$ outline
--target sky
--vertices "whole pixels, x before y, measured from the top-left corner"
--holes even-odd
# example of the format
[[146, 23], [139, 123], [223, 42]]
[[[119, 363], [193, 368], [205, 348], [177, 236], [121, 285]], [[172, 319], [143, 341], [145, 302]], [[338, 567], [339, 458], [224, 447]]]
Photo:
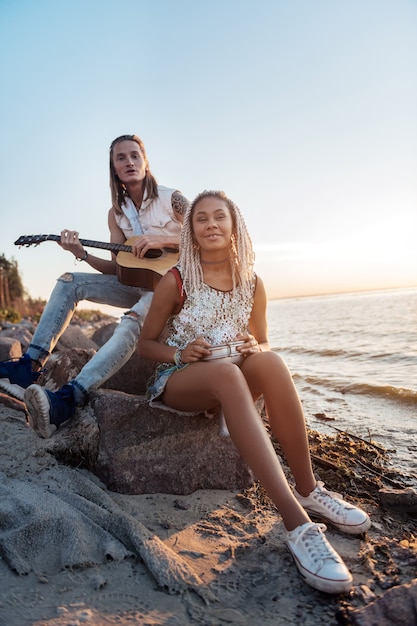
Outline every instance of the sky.
[[[27, 249], [13, 245], [19, 235], [58, 234], [64, 228], [80, 231], [80, 238], [108, 242], [107, 214], [110, 204], [108, 153], [111, 140], [122, 134], [138, 134], [145, 143], [152, 171], [160, 184], [177, 188], [192, 200], [203, 189], [222, 189], [243, 211], [256, 251], [256, 270], [265, 282], [269, 299], [417, 285], [417, 0], [157, 0], [0, 0], [0, 197], [1, 219], [0, 253], [17, 261], [25, 288], [31, 297], [47, 299], [58, 275], [66, 271], [86, 271], [86, 264], [75, 265], [73, 256], [50, 241]], [[108, 251], [93, 251], [107, 259]]]

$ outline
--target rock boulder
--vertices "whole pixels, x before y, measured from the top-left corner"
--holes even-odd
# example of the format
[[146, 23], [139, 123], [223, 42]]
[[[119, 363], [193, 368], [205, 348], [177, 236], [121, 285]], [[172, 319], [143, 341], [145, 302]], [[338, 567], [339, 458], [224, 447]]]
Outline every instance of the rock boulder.
[[98, 457], [95, 463], [94, 471], [111, 490], [132, 494], [155, 493], [188, 494], [200, 489], [239, 489], [249, 486], [253, 480], [252, 474], [241, 458], [230, 438], [218, 437], [218, 418], [207, 418], [204, 414], [183, 417], [163, 409], [150, 408], [143, 396], [135, 396], [113, 391], [102, 391], [95, 394], [92, 405], [98, 423], [99, 433]]
[[[150, 408], [143, 394], [154, 365], [134, 354], [128, 363], [100, 389], [91, 394], [91, 402], [87, 408], [79, 411], [79, 415], [61, 428], [53, 436], [48, 444], [49, 449], [63, 462], [85, 467], [93, 472], [113, 491], [130, 494], [157, 493], [189, 494], [198, 489], [240, 489], [250, 485], [254, 478], [229, 438], [220, 438], [218, 418], [209, 419], [203, 414], [185, 418], [167, 410]], [[54, 391], [74, 377], [95, 351], [73, 349], [53, 354], [48, 362], [48, 367], [40, 383]], [[124, 390], [133, 390], [137, 393], [128, 393]]]

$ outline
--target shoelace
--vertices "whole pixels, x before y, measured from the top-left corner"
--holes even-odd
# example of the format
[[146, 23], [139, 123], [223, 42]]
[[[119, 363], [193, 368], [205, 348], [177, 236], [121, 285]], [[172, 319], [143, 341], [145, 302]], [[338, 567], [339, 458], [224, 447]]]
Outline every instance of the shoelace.
[[348, 504], [342, 500], [342, 495], [335, 492], [328, 491], [323, 487], [324, 483], [318, 482], [319, 489], [313, 496], [315, 500], [327, 508], [337, 513], [343, 514], [345, 509], [350, 508]]
[[337, 559], [322, 533], [327, 527], [323, 524], [313, 524], [305, 527], [300, 533], [295, 542], [295, 547], [300, 543], [304, 545], [313, 560], [317, 563], [318, 561], [323, 562], [326, 560], [331, 559], [337, 562]]

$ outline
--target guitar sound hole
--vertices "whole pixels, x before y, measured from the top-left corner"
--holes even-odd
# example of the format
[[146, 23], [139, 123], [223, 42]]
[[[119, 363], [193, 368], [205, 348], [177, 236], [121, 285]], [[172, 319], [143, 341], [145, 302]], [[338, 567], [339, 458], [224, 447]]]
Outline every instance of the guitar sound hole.
[[150, 249], [145, 253], [144, 257], [147, 258], [157, 258], [161, 256], [162, 254], [162, 250], [158, 249]]

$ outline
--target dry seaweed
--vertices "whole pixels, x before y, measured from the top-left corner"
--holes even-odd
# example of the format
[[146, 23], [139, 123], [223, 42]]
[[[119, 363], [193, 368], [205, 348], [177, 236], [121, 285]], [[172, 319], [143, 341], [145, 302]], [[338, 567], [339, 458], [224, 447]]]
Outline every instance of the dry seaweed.
[[379, 502], [379, 489], [388, 486], [398, 488], [404, 488], [407, 484], [407, 478], [391, 466], [389, 452], [380, 446], [343, 431], [339, 431], [336, 436], [324, 435], [310, 429], [308, 432], [311, 454], [314, 468], [328, 488], [343, 493], [348, 493], [361, 499]]
[[[389, 528], [398, 532], [400, 537], [412, 537], [417, 527], [416, 520], [409, 516], [401, 515], [401, 511], [386, 511], [381, 507], [380, 490], [386, 488], [405, 489], [409, 483], [409, 477], [403, 474], [392, 465], [389, 451], [371, 440], [367, 441], [357, 436], [338, 429], [335, 436], [327, 435], [308, 429], [308, 437], [314, 473], [318, 479], [323, 481], [328, 489], [339, 493], [360, 505], [365, 504], [378, 514], [382, 522]], [[269, 508], [273, 506], [261, 485], [257, 482], [240, 494], [239, 499], [254, 511], [258, 511], [264, 507]], [[283, 468], [291, 484], [293, 479], [279, 444], [272, 434], [271, 436], [274, 447], [282, 462]], [[265, 419], [265, 426], [269, 430], [269, 425]]]

